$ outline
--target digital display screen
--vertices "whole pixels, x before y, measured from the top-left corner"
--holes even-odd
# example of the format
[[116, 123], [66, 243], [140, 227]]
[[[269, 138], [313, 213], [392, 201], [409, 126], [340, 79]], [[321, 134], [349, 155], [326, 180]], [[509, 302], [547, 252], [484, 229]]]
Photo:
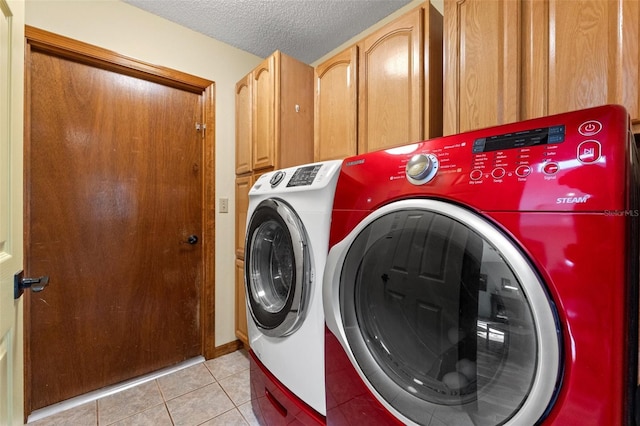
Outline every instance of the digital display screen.
[[322, 165], [313, 165], [299, 168], [295, 171], [293, 175], [289, 181], [286, 187], [291, 187], [311, 185], [313, 182], [319, 170], [321, 169]]
[[473, 154], [479, 153], [541, 145], [562, 143], [565, 138], [565, 125], [554, 126], [510, 133], [483, 138], [476, 139], [473, 144]]

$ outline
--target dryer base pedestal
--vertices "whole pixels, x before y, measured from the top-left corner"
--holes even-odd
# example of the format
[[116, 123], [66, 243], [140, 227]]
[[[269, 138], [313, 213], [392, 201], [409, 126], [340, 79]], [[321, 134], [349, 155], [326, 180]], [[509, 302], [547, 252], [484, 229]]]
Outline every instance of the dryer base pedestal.
[[304, 425], [326, 425], [326, 418], [292, 393], [270, 373], [262, 363], [258, 360], [253, 351], [249, 351], [250, 355], [250, 367], [251, 401], [254, 414], [261, 424], [269, 426], [290, 424], [297, 421]]

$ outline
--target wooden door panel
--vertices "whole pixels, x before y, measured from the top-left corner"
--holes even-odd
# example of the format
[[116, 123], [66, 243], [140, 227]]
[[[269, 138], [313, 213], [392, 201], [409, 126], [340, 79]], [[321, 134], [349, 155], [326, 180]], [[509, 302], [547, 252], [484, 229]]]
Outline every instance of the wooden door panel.
[[202, 244], [187, 244], [187, 236], [202, 234], [202, 152], [200, 136], [195, 130], [195, 122], [201, 122], [201, 97], [196, 94], [33, 51], [30, 56], [31, 124], [31, 143], [27, 157], [30, 179], [27, 184], [28, 229], [27, 255], [29, 274], [50, 276], [51, 282], [46, 290], [30, 297], [31, 408], [35, 409], [188, 359], [201, 353], [201, 341], [199, 312], [202, 263]]
[[237, 176], [235, 184], [235, 199], [236, 221], [236, 258], [244, 259], [246, 228], [247, 217], [249, 201], [249, 192], [253, 183], [250, 175], [238, 177]]
[[276, 125], [275, 121], [276, 65], [276, 53], [265, 59], [252, 73], [253, 78], [252, 109], [253, 119], [252, 123], [253, 127], [253, 150], [252, 155], [253, 171], [275, 166], [274, 150], [275, 148], [275, 129]]
[[550, 24], [556, 36], [549, 40], [554, 49], [550, 49], [549, 74], [549, 115], [607, 103], [608, 92], [615, 88], [610, 85], [615, 82], [607, 80], [608, 54], [609, 48], [615, 48], [614, 44], [609, 46], [609, 13], [618, 13], [614, 3], [610, 3], [612, 7], [608, 7], [608, 2], [596, 1], [561, 2], [549, 1]]
[[244, 276], [244, 261], [240, 259], [235, 259], [235, 294], [236, 298], [235, 315], [235, 330], [236, 337], [242, 341], [247, 349], [249, 344], [248, 337], [247, 313]]
[[[619, 0], [614, 1], [588, 0], [569, 2], [550, 0], [545, 3], [548, 8], [548, 25], [539, 27], [548, 30], [549, 84], [546, 114], [553, 114], [611, 103], [621, 104], [627, 108], [632, 118], [638, 120], [640, 111], [640, 84], [638, 66], [640, 59], [640, 43], [638, 25], [640, 10], [639, 2]], [[545, 42], [534, 36], [532, 46]], [[538, 21], [532, 25], [540, 26], [546, 23]]]
[[319, 66], [315, 70], [315, 139], [314, 144], [315, 152], [314, 161], [320, 161], [340, 159], [357, 154], [357, 46], [352, 46]]
[[475, 0], [446, 0], [445, 5], [444, 18], [447, 31], [445, 38], [444, 131], [445, 135], [458, 133], [480, 128], [517, 121], [520, 117], [520, 47], [519, 43], [520, 1], [490, 2]]
[[236, 174], [243, 174], [252, 171], [252, 158], [251, 154], [252, 148], [252, 89], [252, 75], [250, 72], [246, 77], [239, 81], [236, 85], [235, 103], [236, 107]]
[[358, 152], [363, 153], [402, 145], [421, 140], [423, 133], [423, 89], [422, 80], [424, 75], [422, 66], [424, 54], [422, 35], [423, 31], [422, 10], [418, 9], [368, 37], [359, 46], [359, 117]]
[[623, 28], [617, 34], [621, 36], [623, 40], [617, 40], [618, 46], [622, 46], [622, 49], [616, 58], [616, 68], [620, 74], [619, 80], [616, 92], [621, 99], [620, 103], [626, 107], [632, 119], [634, 133], [640, 132], [640, 29], [638, 25], [640, 21], [640, 2], [621, 1], [618, 3], [623, 12], [618, 16], [621, 21], [617, 22], [617, 28]]

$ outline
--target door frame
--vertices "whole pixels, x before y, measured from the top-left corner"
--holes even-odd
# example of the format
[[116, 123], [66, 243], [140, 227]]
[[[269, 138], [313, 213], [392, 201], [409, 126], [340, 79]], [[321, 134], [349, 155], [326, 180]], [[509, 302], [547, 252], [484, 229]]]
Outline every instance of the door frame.
[[[203, 114], [203, 122], [200, 127], [202, 138], [202, 246], [202, 285], [200, 294], [201, 300], [199, 311], [201, 332], [201, 352], [206, 360], [224, 354], [215, 347], [215, 148], [215, 82], [164, 67], [147, 63], [92, 45], [26, 25], [25, 30], [25, 87], [24, 130], [24, 154], [26, 159], [31, 149], [30, 118], [30, 100], [32, 95], [30, 83], [30, 54], [32, 50], [54, 55], [103, 69], [184, 90], [201, 95]], [[29, 369], [25, 368], [25, 418], [31, 411], [28, 390], [32, 384]], [[25, 202], [24, 219], [24, 242], [26, 253], [30, 235], [29, 222], [29, 207]], [[29, 334], [25, 333], [24, 346], [25, 366], [30, 364], [30, 350]], [[29, 329], [29, 303], [25, 303], [24, 322], [25, 331]], [[30, 169], [25, 162], [24, 181], [29, 183]], [[24, 258], [24, 270], [29, 270], [30, 258]], [[28, 198], [25, 185], [24, 200]], [[24, 296], [30, 297], [29, 291]]]

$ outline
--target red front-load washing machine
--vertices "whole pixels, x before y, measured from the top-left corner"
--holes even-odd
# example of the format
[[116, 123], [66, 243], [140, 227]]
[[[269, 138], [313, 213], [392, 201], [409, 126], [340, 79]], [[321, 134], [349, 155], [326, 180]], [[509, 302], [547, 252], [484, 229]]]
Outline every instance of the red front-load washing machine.
[[519, 425], [633, 425], [637, 383], [639, 242], [638, 158], [627, 112], [620, 106], [605, 106], [440, 138], [398, 148], [348, 158], [343, 163], [335, 195], [328, 257], [322, 289], [326, 322], [325, 359], [328, 424]]

